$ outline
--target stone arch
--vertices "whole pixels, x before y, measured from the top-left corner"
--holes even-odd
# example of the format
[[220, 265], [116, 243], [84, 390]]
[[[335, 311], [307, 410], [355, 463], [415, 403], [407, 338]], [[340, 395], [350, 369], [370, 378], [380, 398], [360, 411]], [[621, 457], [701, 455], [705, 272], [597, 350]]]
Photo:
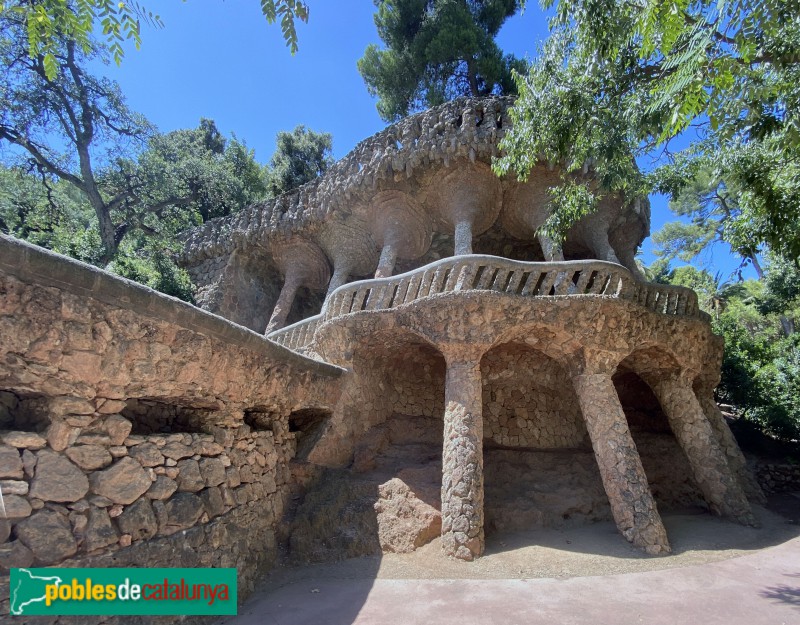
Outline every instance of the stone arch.
[[620, 367], [631, 369], [643, 379], [652, 390], [668, 420], [671, 429], [688, 462], [692, 476], [710, 510], [716, 514], [733, 518], [741, 523], [751, 525], [756, 523], [741, 486], [728, 464], [717, 437], [692, 387], [696, 372], [680, 366], [678, 359], [665, 347], [653, 345], [636, 350], [620, 362]]
[[497, 344], [483, 355], [481, 362], [483, 401], [482, 409], [484, 433], [483, 446], [486, 532], [530, 530], [610, 518], [610, 511], [576, 395], [566, 368], [562, 362], [519, 339]]
[[564, 369], [566, 382], [568, 380], [567, 373], [574, 367], [577, 359], [582, 359], [583, 346], [565, 328], [552, 326], [536, 322], [527, 322], [513, 325], [498, 335], [488, 351], [507, 343], [519, 343], [537, 351], [556, 362]]
[[[652, 494], [661, 511], [672, 511], [706, 506], [702, 495], [693, 477], [691, 467], [674, 434], [662, 406], [651, 388], [638, 372], [632, 362], [625, 359], [617, 367], [612, 379], [633, 440], [636, 446]], [[668, 361], [663, 360], [662, 365]]]
[[[363, 426], [355, 446], [353, 465], [357, 471], [381, 471], [399, 475], [418, 491], [430, 492], [429, 503], [439, 505], [438, 496], [440, 481], [446, 363], [442, 352], [427, 339], [412, 330], [395, 328], [377, 331], [360, 341], [353, 354], [352, 367], [361, 381], [358, 390], [364, 401], [360, 419]], [[417, 471], [416, 477], [409, 474]]]

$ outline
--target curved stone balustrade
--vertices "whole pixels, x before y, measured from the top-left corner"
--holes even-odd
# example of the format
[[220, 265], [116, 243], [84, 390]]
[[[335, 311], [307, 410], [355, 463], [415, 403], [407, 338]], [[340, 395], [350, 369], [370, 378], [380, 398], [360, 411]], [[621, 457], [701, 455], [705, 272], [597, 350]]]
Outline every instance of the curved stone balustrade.
[[493, 256], [471, 255], [443, 259], [412, 271], [392, 277], [353, 282], [337, 288], [326, 301], [320, 314], [269, 334], [268, 338], [289, 349], [300, 351], [309, 346], [319, 325], [338, 317], [366, 310], [387, 310], [421, 299], [450, 292], [484, 290], [524, 297], [597, 296], [628, 300], [659, 314], [693, 317], [705, 315], [699, 310], [696, 293], [688, 288], [637, 281], [625, 267], [604, 261], [574, 261], [539, 263], [515, 261]]

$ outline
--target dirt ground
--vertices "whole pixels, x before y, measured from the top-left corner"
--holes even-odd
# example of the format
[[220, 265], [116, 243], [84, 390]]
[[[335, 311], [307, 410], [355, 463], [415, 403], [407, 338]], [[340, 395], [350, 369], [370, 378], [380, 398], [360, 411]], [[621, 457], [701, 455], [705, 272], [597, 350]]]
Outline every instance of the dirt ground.
[[485, 556], [471, 563], [450, 559], [442, 555], [440, 541], [436, 540], [410, 554], [389, 554], [351, 559], [335, 563], [295, 567], [276, 567], [255, 592], [264, 593], [301, 580], [352, 579], [516, 579], [551, 578], [557, 579], [659, 570], [727, 560], [785, 542], [800, 535], [800, 492], [769, 497], [768, 508], [756, 507], [755, 512], [761, 523], [759, 528], [744, 527], [698, 510], [687, 510], [662, 515], [673, 550], [670, 555], [658, 557], [648, 556], [626, 542], [611, 521], [562, 529], [551, 529], [487, 536]]

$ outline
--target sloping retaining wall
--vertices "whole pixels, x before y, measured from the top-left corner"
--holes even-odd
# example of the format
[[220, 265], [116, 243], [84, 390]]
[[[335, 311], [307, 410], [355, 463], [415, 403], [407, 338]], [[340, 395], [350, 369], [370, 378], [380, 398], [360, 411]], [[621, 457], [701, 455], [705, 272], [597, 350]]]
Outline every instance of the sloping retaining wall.
[[[241, 598], [247, 595], [256, 579], [276, 560], [275, 532], [290, 489], [288, 463], [295, 453], [297, 433], [290, 431], [291, 413], [305, 409], [330, 410], [338, 395], [338, 368], [299, 356], [242, 327], [126, 280], [7, 237], [0, 237], [0, 483], [6, 511], [0, 510], [0, 613], [9, 614], [8, 568], [32, 566], [237, 566]], [[92, 619], [73, 617], [84, 624]]]

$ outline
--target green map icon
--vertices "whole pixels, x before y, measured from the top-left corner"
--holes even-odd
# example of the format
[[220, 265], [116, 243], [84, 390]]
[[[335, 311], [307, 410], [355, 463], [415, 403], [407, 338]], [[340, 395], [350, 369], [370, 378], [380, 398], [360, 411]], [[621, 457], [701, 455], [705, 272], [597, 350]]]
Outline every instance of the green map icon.
[[36, 603], [45, 601], [45, 590], [47, 585], [58, 585], [62, 583], [62, 578], [55, 576], [47, 576], [35, 575], [30, 570], [23, 568], [12, 570], [11, 586], [10, 589], [10, 615], [24, 615], [26, 607]]

